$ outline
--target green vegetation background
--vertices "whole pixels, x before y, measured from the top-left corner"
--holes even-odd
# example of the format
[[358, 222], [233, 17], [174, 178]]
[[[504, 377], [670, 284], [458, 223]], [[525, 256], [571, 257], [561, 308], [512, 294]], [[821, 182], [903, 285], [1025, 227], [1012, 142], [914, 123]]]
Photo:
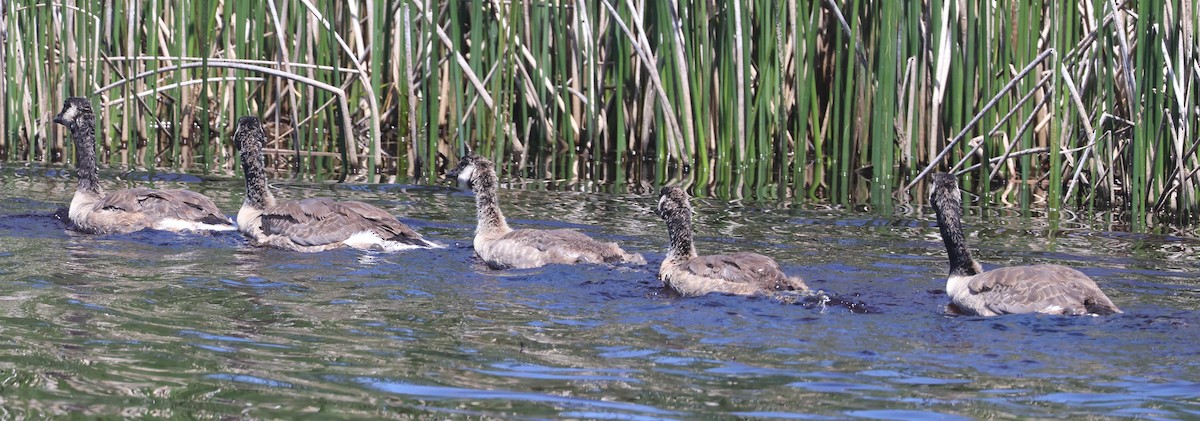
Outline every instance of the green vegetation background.
[[1046, 208], [1052, 216], [1067, 208], [1140, 230], [1197, 223], [1200, 107], [1197, 28], [1200, 17], [1195, 1], [883, 1], [647, 0], [541, 1], [532, 0], [382, 1], [67, 0], [62, 2], [4, 1], [0, 159], [62, 165], [74, 159], [65, 131], [51, 122], [66, 96], [88, 96], [99, 111], [102, 162], [137, 168], [234, 173], [237, 165], [229, 136], [236, 118], [254, 114], [267, 122], [273, 166], [312, 177], [388, 181], [437, 177], [468, 149], [502, 162], [509, 176], [598, 184], [624, 191], [669, 181], [690, 185], [695, 194], [864, 205], [886, 210], [897, 204], [925, 201], [922, 180], [932, 171], [958, 171], [962, 186], [986, 200]]

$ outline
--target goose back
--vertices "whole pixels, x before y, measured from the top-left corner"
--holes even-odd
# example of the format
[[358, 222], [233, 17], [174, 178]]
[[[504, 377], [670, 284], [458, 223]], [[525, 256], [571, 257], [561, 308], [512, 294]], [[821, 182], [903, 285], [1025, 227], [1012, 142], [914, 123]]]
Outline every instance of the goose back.
[[337, 201], [326, 198], [309, 198], [301, 200], [284, 202], [263, 211], [261, 215], [261, 234], [265, 237], [280, 237], [279, 241], [286, 240], [298, 249], [309, 248], [334, 248], [358, 235], [371, 235], [383, 241], [398, 243], [391, 248], [402, 249], [406, 245], [413, 248], [434, 246], [413, 230], [382, 209], [362, 202], [352, 201]]
[[682, 296], [696, 296], [714, 292], [743, 295], [774, 291], [799, 291], [808, 290], [806, 285], [799, 277], [791, 277], [785, 274], [774, 259], [757, 253], [739, 253], [697, 256], [689, 259], [665, 259], [660, 268], [660, 275], [665, 285]]
[[146, 228], [177, 231], [190, 229], [207, 230], [232, 230], [231, 221], [209, 198], [193, 191], [184, 189], [159, 190], [146, 188], [133, 188], [113, 192], [105, 196], [93, 205], [93, 211], [87, 215], [85, 225], [92, 227], [98, 227], [105, 224], [112, 225], [110, 232], [131, 232]]
[[496, 269], [540, 267], [547, 264], [614, 263], [625, 262], [638, 265], [646, 264], [644, 258], [639, 254], [628, 254], [615, 243], [599, 241], [575, 230], [563, 229], [554, 230], [516, 229], [493, 239], [477, 235], [474, 243], [477, 254], [491, 267]]
[[985, 316], [1038, 312], [1043, 313], [1073, 315], [1093, 314], [1104, 315], [1119, 313], [1119, 309], [1100, 289], [1094, 281], [1080, 271], [1061, 265], [1044, 264], [1040, 265], [1005, 267], [986, 271], [972, 277], [950, 278], [947, 290], [959, 311], [966, 314]]

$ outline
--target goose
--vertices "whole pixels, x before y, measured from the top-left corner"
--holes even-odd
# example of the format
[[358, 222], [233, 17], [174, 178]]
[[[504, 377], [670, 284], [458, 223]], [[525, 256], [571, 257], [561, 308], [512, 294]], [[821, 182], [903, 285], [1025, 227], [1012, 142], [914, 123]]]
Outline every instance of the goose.
[[739, 295], [751, 295], [782, 291], [808, 291], [807, 285], [798, 277], [786, 275], [772, 258], [760, 254], [745, 252], [740, 253], [699, 256], [694, 246], [692, 223], [693, 210], [686, 192], [678, 187], [669, 186], [661, 188], [656, 213], [665, 221], [670, 239], [669, 247], [666, 256], [660, 266], [658, 276], [665, 286], [684, 297], [700, 296], [711, 293], [721, 293]]
[[295, 201], [277, 202], [268, 188], [262, 151], [266, 138], [260, 120], [255, 117], [243, 117], [238, 120], [233, 139], [239, 152], [246, 183], [246, 196], [237, 216], [237, 227], [254, 245], [304, 252], [316, 252], [345, 247], [368, 250], [394, 251], [419, 248], [441, 248], [436, 244], [429, 241], [387, 212], [377, 207], [359, 201], [337, 201], [327, 198], [309, 198]]
[[152, 229], [177, 232], [188, 231], [230, 231], [234, 229], [232, 221], [207, 196], [185, 189], [170, 189], [130, 188], [104, 194], [99, 183], [95, 147], [95, 116], [89, 101], [81, 97], [70, 97], [65, 101], [62, 109], [53, 121], [64, 126], [71, 131], [75, 148], [78, 183], [68, 210], [68, 218], [75, 230], [92, 234], [129, 233], [147, 229]]
[[1075, 269], [1060, 265], [1046, 264], [998, 268], [986, 272], [973, 258], [965, 243], [961, 223], [961, 198], [956, 178], [949, 173], [933, 174], [930, 202], [936, 214], [939, 230], [949, 257], [949, 272], [946, 289], [954, 310], [966, 315], [987, 316], [1036, 312], [1041, 313], [1073, 315], [1107, 315], [1121, 312], [1092, 279]]
[[478, 220], [473, 245], [475, 251], [490, 268], [497, 269], [517, 268], [522, 269], [539, 267], [549, 264], [606, 263], [626, 263], [643, 266], [647, 261], [638, 253], [628, 254], [615, 243], [595, 240], [580, 232], [569, 229], [546, 230], [534, 229], [514, 229], [509, 226], [498, 205], [497, 192], [499, 182], [494, 165], [490, 160], [477, 155], [469, 154], [461, 159], [458, 166], [446, 175], [456, 178], [461, 186], [472, 189], [474, 193]]

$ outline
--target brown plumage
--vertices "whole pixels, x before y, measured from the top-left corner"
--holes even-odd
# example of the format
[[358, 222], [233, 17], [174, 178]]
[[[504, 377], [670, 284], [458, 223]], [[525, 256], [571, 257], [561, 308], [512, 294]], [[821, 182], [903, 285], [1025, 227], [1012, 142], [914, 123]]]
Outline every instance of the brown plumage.
[[116, 191], [105, 195], [100, 188], [95, 152], [95, 117], [89, 101], [79, 96], [66, 99], [62, 110], [53, 120], [71, 130], [75, 147], [79, 181], [69, 209], [69, 219], [76, 230], [96, 234], [133, 232], [148, 228], [171, 231], [217, 231], [234, 229], [232, 222], [208, 197], [190, 190], [180, 189], [159, 190], [146, 188], [135, 188]]
[[548, 264], [615, 263], [623, 262], [638, 265], [645, 265], [645, 259], [639, 254], [626, 253], [615, 243], [597, 241], [577, 231], [567, 229], [551, 230], [523, 229], [515, 230], [509, 227], [498, 205], [497, 199], [498, 179], [492, 162], [478, 155], [469, 155], [461, 159], [458, 167], [448, 173], [449, 177], [457, 178], [460, 184], [467, 186], [475, 193], [478, 223], [473, 243], [475, 251], [489, 267], [496, 269], [539, 267]]
[[697, 296], [715, 292], [731, 294], [748, 295], [778, 291], [807, 291], [807, 285], [799, 278], [786, 275], [772, 258], [756, 253], [741, 253], [698, 256], [694, 246], [691, 220], [693, 213], [687, 194], [679, 187], [662, 187], [656, 211], [666, 223], [671, 242], [665, 258], [660, 266], [659, 277], [666, 286], [682, 296]]
[[955, 308], [963, 314], [986, 316], [1037, 312], [1055, 314], [1078, 315], [1086, 314], [1107, 315], [1121, 312], [1092, 279], [1077, 270], [1065, 266], [1048, 264], [1000, 268], [984, 272], [965, 245], [961, 224], [961, 198], [955, 176], [944, 173], [933, 174], [930, 201], [936, 213], [940, 232], [950, 259], [950, 267], [946, 290]]
[[278, 203], [268, 189], [261, 148], [266, 139], [260, 121], [253, 117], [244, 117], [239, 120], [234, 136], [235, 143], [240, 153], [247, 186], [247, 195], [237, 219], [239, 230], [255, 244], [296, 251], [313, 252], [345, 247], [391, 251], [413, 248], [429, 248], [438, 247], [382, 209], [362, 202], [315, 198]]

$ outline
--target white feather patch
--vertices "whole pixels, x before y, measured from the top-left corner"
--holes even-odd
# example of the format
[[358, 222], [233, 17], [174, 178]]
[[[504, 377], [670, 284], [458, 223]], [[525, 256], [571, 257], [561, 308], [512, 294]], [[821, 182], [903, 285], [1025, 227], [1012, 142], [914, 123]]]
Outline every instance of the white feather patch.
[[217, 225], [183, 220], [175, 218], [165, 218], [155, 223], [154, 228], [158, 230], [173, 231], [231, 231], [236, 228], [232, 225]]
[[427, 247], [385, 240], [374, 233], [370, 231], [361, 231], [352, 235], [342, 242], [347, 246], [360, 249], [378, 249], [383, 251], [390, 252], [426, 248], [444, 248], [442, 246], [425, 241], [432, 246]]
[[461, 170], [457, 178], [459, 185], [464, 188], [469, 185], [471, 179], [475, 170], [475, 164], [471, 164]]
[[969, 296], [968, 286], [970, 282], [975, 276], [963, 276], [953, 275], [948, 277], [946, 289], [947, 293], [950, 297]]
[[1056, 305], [1050, 305], [1038, 311], [1040, 313], [1045, 313], [1056, 314], [1063, 313], [1064, 309], [1063, 307]]

